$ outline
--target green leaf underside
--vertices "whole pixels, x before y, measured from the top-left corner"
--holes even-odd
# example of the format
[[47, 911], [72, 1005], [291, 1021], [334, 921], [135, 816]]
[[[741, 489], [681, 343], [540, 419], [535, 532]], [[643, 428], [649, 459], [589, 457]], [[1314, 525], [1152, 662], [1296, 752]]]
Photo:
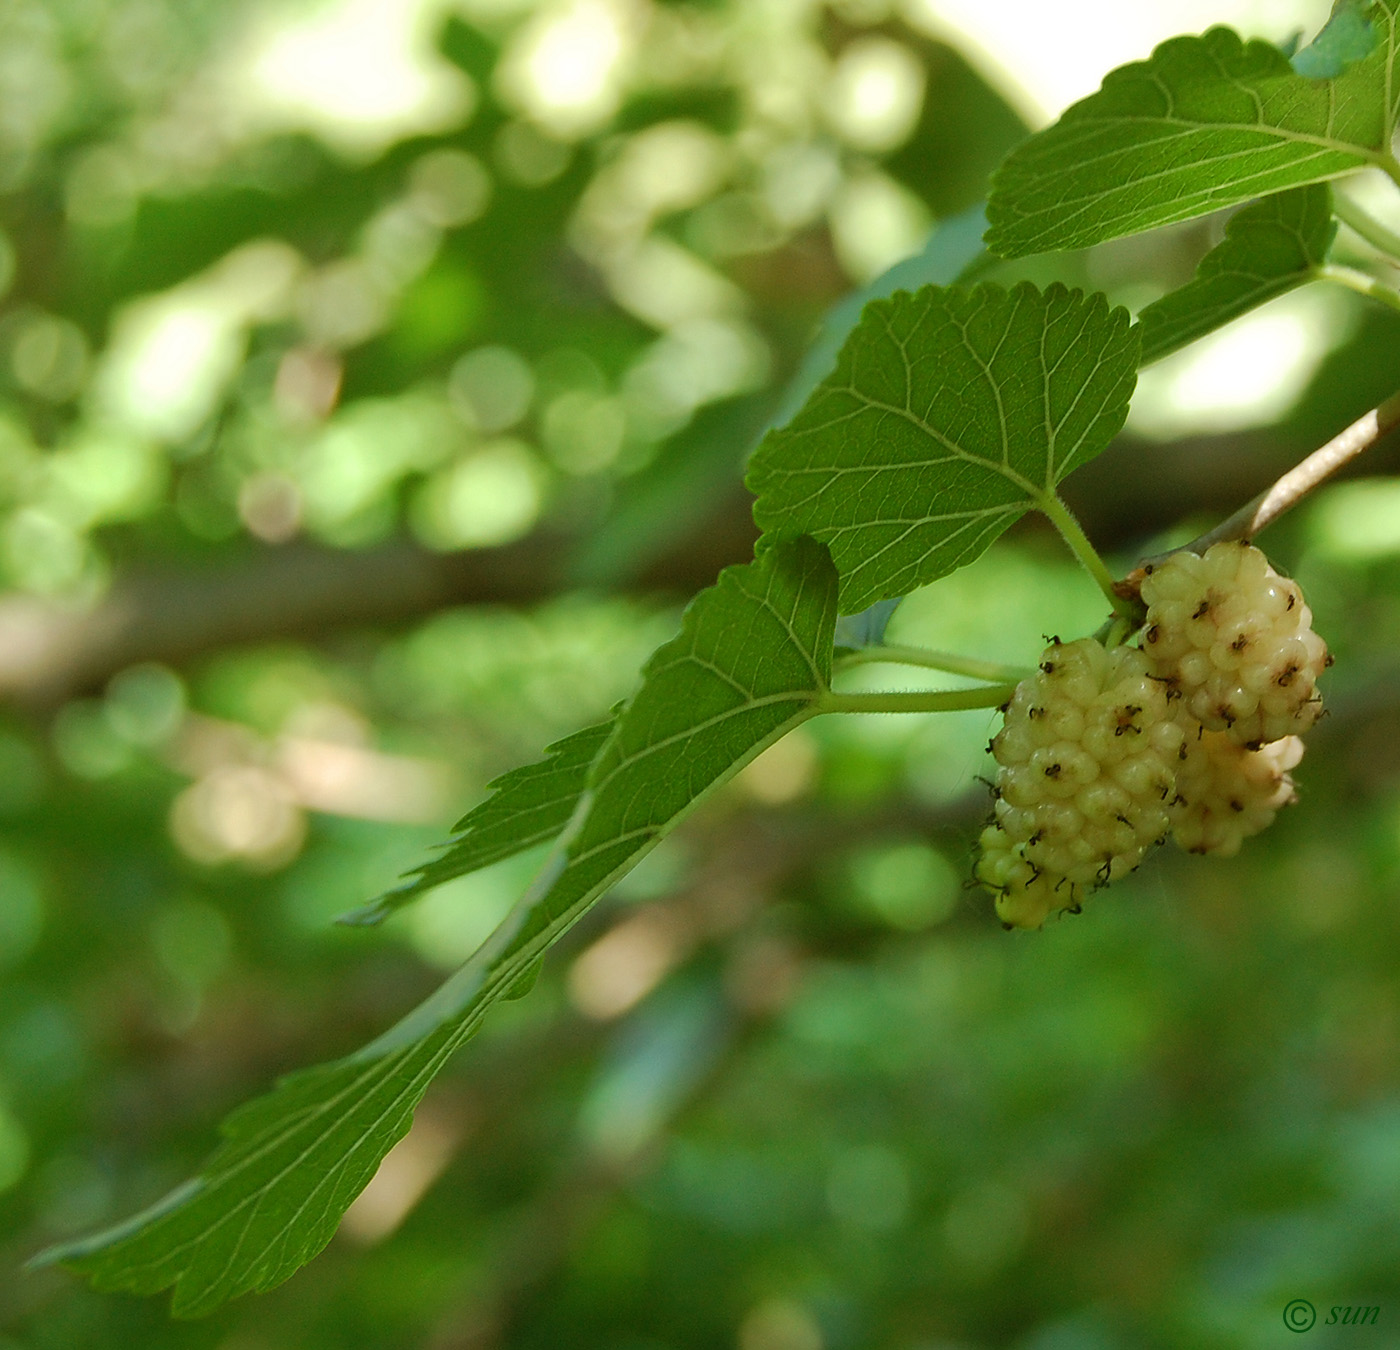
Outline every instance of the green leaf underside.
[[851, 651], [883, 645], [886, 629], [901, 600], [896, 598], [881, 601], [855, 614], [842, 616], [838, 619], [834, 635], [834, 640], [836, 648]]
[[1313, 269], [1323, 263], [1336, 231], [1330, 188], [1321, 183], [1272, 195], [1239, 211], [1229, 222], [1223, 240], [1202, 259], [1194, 280], [1144, 308], [1139, 315], [1143, 366], [1157, 360], [1310, 279]]
[[1125, 311], [1057, 284], [1044, 292], [1025, 282], [1008, 293], [999, 287], [927, 288], [871, 303], [843, 348], [836, 367], [790, 424], [769, 434], [752, 459], [748, 482], [757, 497], [754, 516], [763, 529], [808, 533], [828, 544], [841, 577], [841, 610], [847, 615], [924, 585], [974, 560], [1014, 521], [1049, 496], [1066, 474], [1102, 451], [1123, 424], [1135, 382], [1139, 343]]
[[1335, 5], [1329, 19], [1313, 41], [1290, 59], [1294, 70], [1310, 79], [1335, 78], [1351, 65], [1370, 55], [1377, 47], [1381, 35], [1367, 12], [1372, 8], [1368, 0], [1343, 0]]
[[1055, 125], [1029, 139], [1010, 155], [994, 177], [988, 207], [987, 247], [1005, 257], [1081, 247], [1194, 217], [1271, 193], [1330, 178], [1387, 159], [1400, 91], [1395, 77], [1397, 0], [1383, 0], [1370, 13], [1380, 38], [1373, 53], [1332, 80], [1314, 81], [1296, 73], [1281, 52], [1262, 40], [1245, 43], [1230, 29], [1215, 27], [1202, 36], [1175, 38], [1159, 46], [1148, 60], [1111, 71], [1098, 92], [1072, 106]]
[[589, 768], [615, 727], [614, 718], [568, 736], [546, 748], [546, 759], [506, 772], [488, 785], [492, 793], [453, 827], [454, 838], [441, 855], [413, 870], [409, 880], [367, 905], [342, 917], [339, 922], [358, 925], [375, 924], [435, 886], [555, 839], [568, 822], [586, 784]]
[[65, 1262], [89, 1274], [98, 1289], [151, 1293], [173, 1285], [172, 1311], [178, 1316], [202, 1316], [233, 1296], [278, 1285], [327, 1244], [343, 1213], [411, 1122], [413, 1111], [433, 1077], [498, 999], [524, 992], [544, 952], [707, 793], [814, 711], [817, 697], [829, 686], [837, 579], [825, 548], [810, 539], [770, 542], [752, 564], [730, 568], [688, 607], [679, 636], [653, 654], [639, 690], [595, 763], [584, 798], [541, 875], [485, 946], [433, 995], [377, 1040], [346, 1059], [292, 1074], [267, 1095], [240, 1108], [223, 1123], [224, 1143], [200, 1175], [139, 1216], [105, 1232], [48, 1250], [38, 1260]]

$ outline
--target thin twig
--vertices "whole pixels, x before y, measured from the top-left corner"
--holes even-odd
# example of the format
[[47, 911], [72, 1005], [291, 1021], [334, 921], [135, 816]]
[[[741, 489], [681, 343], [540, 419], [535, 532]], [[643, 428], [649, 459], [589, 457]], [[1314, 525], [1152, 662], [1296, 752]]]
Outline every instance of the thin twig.
[[[1180, 548], [1200, 554], [1211, 545], [1225, 540], [1250, 539], [1283, 514], [1400, 424], [1400, 391], [1361, 417], [1222, 522]], [[1180, 549], [1143, 559], [1143, 565], [1158, 562]]]

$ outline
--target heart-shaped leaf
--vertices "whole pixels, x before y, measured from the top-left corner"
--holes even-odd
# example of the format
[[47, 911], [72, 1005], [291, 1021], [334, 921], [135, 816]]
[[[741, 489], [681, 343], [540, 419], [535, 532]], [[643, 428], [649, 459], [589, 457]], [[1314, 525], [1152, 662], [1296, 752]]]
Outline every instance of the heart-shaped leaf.
[[848, 614], [914, 589], [969, 563], [1024, 512], [1047, 501], [1065, 475], [1103, 450], [1123, 424], [1135, 382], [1139, 348], [1125, 309], [1111, 309], [1104, 297], [1053, 286], [1044, 292], [1026, 282], [1009, 292], [995, 286], [926, 288], [869, 304], [830, 374], [790, 424], [767, 435], [751, 462], [748, 484], [756, 495], [755, 518], [763, 529], [808, 533], [828, 544], [841, 577], [841, 609]]

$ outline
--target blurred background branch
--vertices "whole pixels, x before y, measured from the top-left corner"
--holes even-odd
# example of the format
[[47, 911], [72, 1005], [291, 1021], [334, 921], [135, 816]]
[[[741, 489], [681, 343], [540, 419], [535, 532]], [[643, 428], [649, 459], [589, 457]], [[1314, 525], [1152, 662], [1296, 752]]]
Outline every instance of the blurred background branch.
[[[303, 543], [256, 549], [233, 561], [136, 570], [117, 579], [108, 594], [91, 609], [28, 596], [0, 597], [0, 696], [30, 707], [54, 707], [76, 695], [96, 692], [125, 667], [151, 661], [179, 667], [222, 649], [289, 638], [320, 642], [344, 630], [376, 626], [398, 627], [452, 605], [536, 605], [578, 587], [580, 548], [596, 547], [595, 534], [541, 530], [509, 546], [443, 554], [405, 540], [360, 551]], [[1188, 516], [1206, 520], [1230, 511], [1253, 485], [1290, 462], [1291, 449], [1269, 434], [1179, 440], [1166, 450], [1127, 438], [1074, 479], [1066, 491], [1079, 517], [1102, 548], [1127, 552]], [[608, 577], [606, 588], [674, 601], [687, 598], [710, 583], [723, 566], [748, 560], [755, 533], [749, 515], [749, 499], [734, 482], [688, 530], [670, 533], [654, 556], [637, 558]], [[1400, 454], [1386, 445], [1351, 473], [1395, 473]], [[1153, 466], [1150, 476], [1132, 470], [1150, 450]]]

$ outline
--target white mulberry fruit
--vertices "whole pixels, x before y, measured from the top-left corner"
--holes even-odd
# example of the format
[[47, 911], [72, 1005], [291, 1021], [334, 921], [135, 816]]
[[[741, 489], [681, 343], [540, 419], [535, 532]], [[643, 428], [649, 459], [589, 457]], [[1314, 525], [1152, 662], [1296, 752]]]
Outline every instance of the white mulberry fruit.
[[1237, 853], [1244, 839], [1267, 828], [1280, 808], [1297, 800], [1290, 772], [1303, 755], [1303, 742], [1296, 736], [1285, 737], [1256, 750], [1244, 749], [1223, 732], [1205, 730], [1197, 725], [1194, 735], [1188, 730], [1177, 767], [1176, 794], [1170, 809], [1173, 840], [1186, 851], [1231, 856]]
[[1177, 757], [1185, 733], [1170, 717], [1163, 685], [1149, 678], [1145, 656], [1133, 647], [1106, 648], [1089, 638], [1046, 648], [1038, 673], [1017, 686], [991, 750], [1000, 766], [995, 788], [995, 819], [983, 835], [976, 877], [997, 894], [998, 915], [1011, 926], [1038, 927], [1051, 911], [1076, 908], [1084, 889], [1113, 879], [1135, 868], [1149, 847], [1167, 833]]
[[1321, 714], [1322, 704], [1315, 683], [1329, 659], [1325, 642], [1311, 629], [1311, 614], [1295, 582], [1277, 575], [1259, 549], [1239, 540], [1212, 544], [1202, 556], [1181, 550], [1148, 570], [1140, 589], [1148, 610], [1142, 641], [1151, 674], [1181, 698], [1184, 712], [1212, 731], [1225, 731], [1236, 744], [1253, 748], [1307, 731]]
[[998, 823], [986, 826], [980, 837], [976, 877], [994, 894], [998, 918], [1008, 927], [1039, 929], [1052, 913], [1065, 909], [1077, 910], [1078, 904], [1075, 888], [1066, 878], [1041, 871], [1025, 857], [1025, 845], [1016, 845]]

